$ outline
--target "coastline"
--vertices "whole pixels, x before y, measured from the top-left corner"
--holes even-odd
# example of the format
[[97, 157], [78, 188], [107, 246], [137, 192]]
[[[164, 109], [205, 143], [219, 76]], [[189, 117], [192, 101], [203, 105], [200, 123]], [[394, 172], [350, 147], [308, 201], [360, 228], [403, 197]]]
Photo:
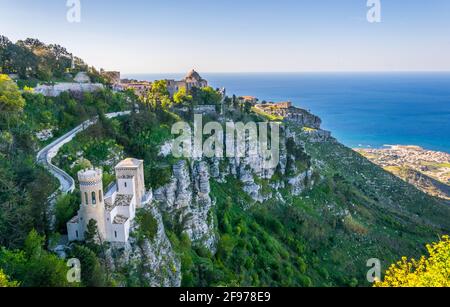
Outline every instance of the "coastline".
[[450, 154], [445, 152], [429, 150], [417, 145], [386, 145], [381, 148], [353, 148], [353, 150], [359, 153], [372, 162], [405, 181], [415, 186], [424, 192], [450, 203]]

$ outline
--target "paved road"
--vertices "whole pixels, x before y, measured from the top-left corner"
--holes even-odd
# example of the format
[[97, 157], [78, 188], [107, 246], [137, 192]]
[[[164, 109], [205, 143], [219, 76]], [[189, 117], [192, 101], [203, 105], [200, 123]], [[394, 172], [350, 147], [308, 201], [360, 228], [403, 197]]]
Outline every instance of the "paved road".
[[[78, 133], [83, 131], [97, 122], [98, 118], [88, 120], [84, 122], [67, 133], [60, 137], [44, 148], [38, 153], [36, 159], [38, 163], [42, 165], [55, 177], [59, 180], [60, 184], [59, 190], [63, 193], [72, 193], [75, 189], [75, 182], [73, 178], [68, 174], [53, 164], [52, 163], [52, 159], [57, 155], [60, 148], [72, 140]], [[126, 111], [122, 112], [111, 113], [104, 115], [108, 118], [113, 118], [126, 115], [130, 115], [131, 111]]]

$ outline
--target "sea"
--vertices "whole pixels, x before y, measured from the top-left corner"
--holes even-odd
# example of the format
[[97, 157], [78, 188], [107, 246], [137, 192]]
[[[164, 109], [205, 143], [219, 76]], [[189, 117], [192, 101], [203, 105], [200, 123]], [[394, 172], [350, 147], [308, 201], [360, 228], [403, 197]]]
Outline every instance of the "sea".
[[[450, 73], [441, 73], [201, 73], [202, 77], [208, 80], [212, 87], [226, 87], [227, 95], [248, 96], [255, 96], [261, 101], [291, 101], [294, 105], [309, 110], [323, 119], [323, 129], [332, 131], [333, 136], [342, 143], [352, 148], [381, 148], [387, 145], [416, 145], [430, 150], [450, 152]], [[130, 74], [123, 77], [150, 81], [162, 79], [182, 79], [184, 74]]]

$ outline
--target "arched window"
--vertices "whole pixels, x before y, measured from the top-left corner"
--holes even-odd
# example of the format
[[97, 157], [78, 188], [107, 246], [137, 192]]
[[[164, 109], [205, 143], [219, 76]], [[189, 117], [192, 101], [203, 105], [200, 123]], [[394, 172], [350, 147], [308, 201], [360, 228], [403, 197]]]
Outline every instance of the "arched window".
[[84, 199], [85, 197], [85, 205], [88, 205], [88, 193], [87, 192], [84, 193], [85, 195]]
[[92, 205], [95, 205], [96, 203], [96, 193], [94, 192], [92, 192]]
[[99, 190], [99, 202], [102, 202], [102, 192], [103, 191]]

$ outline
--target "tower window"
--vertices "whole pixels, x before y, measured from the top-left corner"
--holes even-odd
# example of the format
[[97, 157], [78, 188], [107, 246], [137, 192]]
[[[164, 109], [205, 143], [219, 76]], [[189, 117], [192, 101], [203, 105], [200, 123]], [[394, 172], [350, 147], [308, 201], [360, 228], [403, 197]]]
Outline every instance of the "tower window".
[[96, 193], [94, 192], [92, 192], [92, 204], [95, 205], [96, 203]]
[[103, 191], [99, 190], [99, 201], [102, 202], [102, 192]]
[[124, 187], [126, 188], [127, 187], [127, 183], [125, 181], [124, 183]]
[[115, 238], [117, 238], [117, 231], [115, 231]]
[[83, 193], [85, 194], [85, 204], [88, 205], [88, 193], [87, 192]]
[[76, 232], [76, 238], [80, 237], [79, 236], [79, 234], [77, 230]]

